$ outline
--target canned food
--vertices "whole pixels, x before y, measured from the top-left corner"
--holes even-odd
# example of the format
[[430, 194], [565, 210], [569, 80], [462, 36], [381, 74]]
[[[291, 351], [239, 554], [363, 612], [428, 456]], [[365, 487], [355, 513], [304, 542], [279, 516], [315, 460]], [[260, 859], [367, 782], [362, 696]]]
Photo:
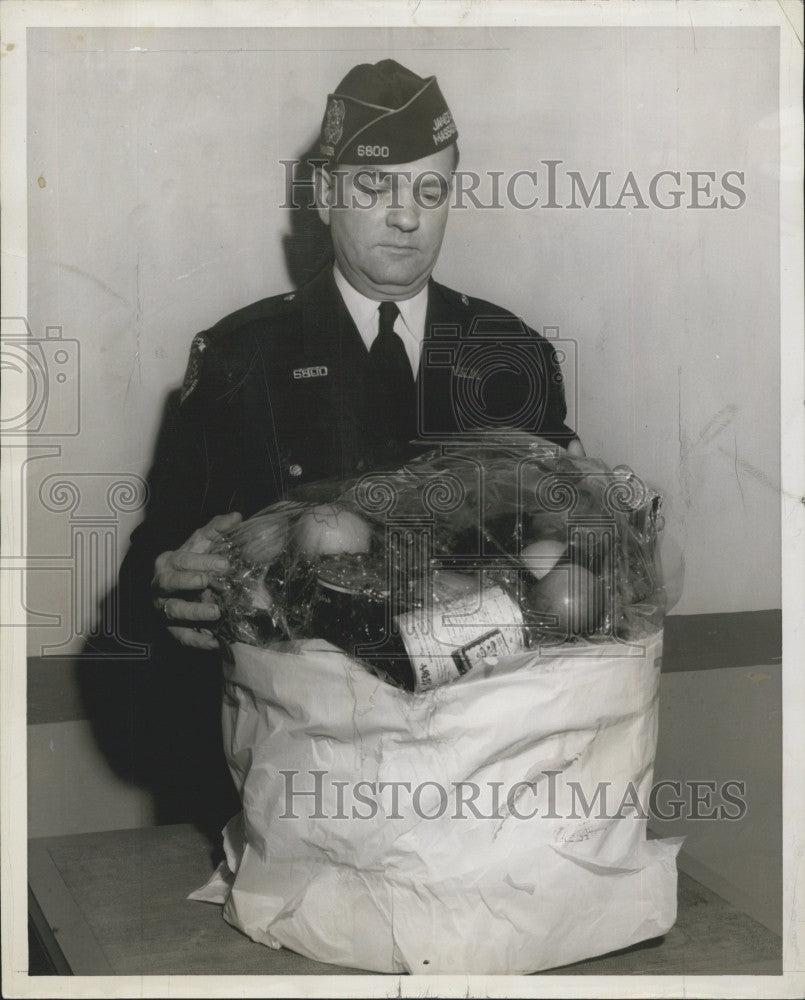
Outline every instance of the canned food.
[[411, 666], [400, 636], [396, 634], [386, 582], [379, 569], [366, 561], [346, 557], [333, 560], [321, 568], [317, 577], [313, 608], [313, 627], [315, 634], [342, 649], [349, 655], [364, 662], [391, 683], [409, 690], [414, 690]]

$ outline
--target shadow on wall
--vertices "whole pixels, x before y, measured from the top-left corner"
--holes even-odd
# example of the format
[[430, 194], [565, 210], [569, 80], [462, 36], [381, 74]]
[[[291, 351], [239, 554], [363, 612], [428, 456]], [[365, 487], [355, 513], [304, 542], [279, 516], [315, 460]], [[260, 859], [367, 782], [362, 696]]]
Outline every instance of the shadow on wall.
[[[215, 843], [224, 824], [241, 806], [225, 761], [221, 732], [221, 674], [218, 654], [186, 649], [174, 641], [152, 615], [147, 628], [141, 627], [151, 610], [134, 605], [150, 603], [146, 580], [141, 573], [140, 586], [132, 589], [121, 580], [116, 588], [102, 599], [102, 612], [107, 622], [119, 606], [123, 640], [147, 641], [151, 654], [143, 659], [123, 659], [126, 649], [112, 639], [87, 638], [77, 676], [82, 702], [100, 749], [118, 777], [147, 789], [154, 798], [157, 823], [192, 822]], [[333, 259], [328, 229], [320, 220], [314, 204], [311, 161], [319, 154], [314, 144], [297, 157], [299, 164], [286, 186], [286, 203], [289, 213], [289, 230], [282, 238], [287, 269], [295, 288], [306, 283]], [[150, 490], [160, 455], [171, 454], [170, 425], [179, 401], [179, 389], [168, 394], [160, 423], [154, 459], [148, 479]]]
[[290, 220], [290, 232], [283, 236], [283, 248], [288, 272], [295, 288], [305, 284], [323, 269], [333, 258], [332, 249], [328, 228], [321, 222], [314, 201], [313, 176], [313, 161], [321, 162], [317, 140], [296, 157], [298, 164], [293, 174], [287, 176], [285, 206], [297, 204], [298, 208], [289, 208]]

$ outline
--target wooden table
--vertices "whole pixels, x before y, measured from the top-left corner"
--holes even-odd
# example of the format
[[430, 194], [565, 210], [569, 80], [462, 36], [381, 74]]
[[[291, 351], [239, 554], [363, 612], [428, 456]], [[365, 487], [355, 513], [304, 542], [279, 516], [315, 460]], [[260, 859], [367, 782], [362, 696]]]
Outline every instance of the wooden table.
[[[29, 895], [33, 926], [56, 970], [62, 974], [213, 975], [344, 975], [361, 971], [318, 963], [285, 949], [273, 950], [251, 941], [224, 921], [219, 906], [187, 900], [187, 894], [203, 884], [212, 871], [212, 844], [191, 825], [177, 825], [32, 840], [29, 845]], [[555, 970], [552, 974], [580, 975], [593, 974], [779, 974], [781, 970], [781, 939], [688, 877], [680, 874], [678, 922], [666, 936], [603, 957]]]

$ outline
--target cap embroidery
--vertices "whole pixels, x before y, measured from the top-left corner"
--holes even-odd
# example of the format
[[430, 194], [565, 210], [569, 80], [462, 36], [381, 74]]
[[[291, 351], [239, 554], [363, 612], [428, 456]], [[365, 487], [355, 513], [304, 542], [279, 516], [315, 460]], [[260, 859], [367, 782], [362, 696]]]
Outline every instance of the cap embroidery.
[[343, 101], [339, 98], [333, 97], [327, 106], [323, 133], [324, 141], [331, 146], [337, 145], [343, 134], [343, 125], [345, 114], [345, 106]]

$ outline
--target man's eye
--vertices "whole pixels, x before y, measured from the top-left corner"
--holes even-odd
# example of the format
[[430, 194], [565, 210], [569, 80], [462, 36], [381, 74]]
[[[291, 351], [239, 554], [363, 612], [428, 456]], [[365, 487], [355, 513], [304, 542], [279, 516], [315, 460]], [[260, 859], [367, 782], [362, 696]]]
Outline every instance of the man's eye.
[[436, 205], [441, 201], [442, 194], [441, 188], [437, 187], [431, 188], [423, 188], [420, 192], [420, 197], [424, 205]]

